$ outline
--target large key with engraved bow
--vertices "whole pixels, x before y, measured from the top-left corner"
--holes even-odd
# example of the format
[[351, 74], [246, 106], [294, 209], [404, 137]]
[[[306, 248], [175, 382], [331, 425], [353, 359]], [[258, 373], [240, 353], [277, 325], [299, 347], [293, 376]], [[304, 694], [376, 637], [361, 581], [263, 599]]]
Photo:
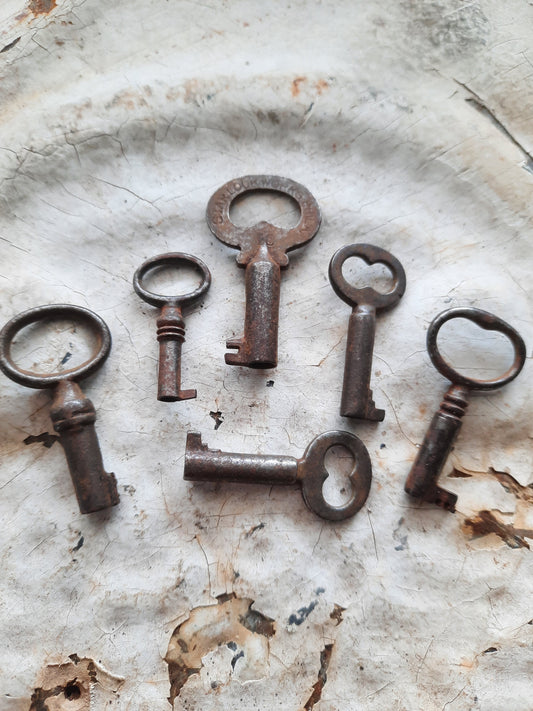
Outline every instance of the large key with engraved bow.
[[[207, 206], [207, 222], [214, 235], [225, 244], [240, 250], [237, 260], [238, 265], [246, 269], [245, 276], [246, 300], [244, 334], [241, 338], [228, 340], [225, 346], [238, 352], [225, 354], [225, 362], [230, 365], [239, 365], [260, 369], [272, 368], [277, 366], [279, 308], [280, 300], [280, 270], [288, 266], [289, 261], [287, 252], [308, 243], [317, 233], [321, 221], [320, 210], [313, 196], [303, 185], [286, 178], [264, 175], [250, 175], [230, 181], [213, 194]], [[288, 195], [294, 199], [300, 208], [300, 220], [295, 227], [287, 229], [262, 221], [250, 227], [239, 228], [230, 221], [229, 210], [234, 200], [245, 193], [259, 190], [275, 191]]]

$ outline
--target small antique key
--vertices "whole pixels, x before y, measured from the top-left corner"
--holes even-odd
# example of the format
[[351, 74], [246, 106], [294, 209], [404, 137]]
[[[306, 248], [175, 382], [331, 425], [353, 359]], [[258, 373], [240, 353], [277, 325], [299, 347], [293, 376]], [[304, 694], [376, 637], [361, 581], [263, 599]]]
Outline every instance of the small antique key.
[[[0, 333], [0, 368], [4, 374], [19, 384], [33, 388], [55, 388], [50, 414], [53, 424], [65, 453], [80, 509], [82, 514], [98, 511], [118, 504], [119, 498], [114, 474], [105, 472], [100, 449], [94, 425], [96, 414], [92, 402], [85, 397], [77, 382], [95, 372], [107, 359], [111, 346], [111, 337], [108, 327], [98, 315], [83, 307], [63, 304], [36, 307], [17, 315], [6, 324]], [[18, 367], [11, 358], [11, 346], [16, 335], [25, 327], [40, 321], [60, 318], [71, 319], [87, 326], [96, 336], [95, 350], [91, 358], [78, 366], [61, 372], [46, 374], [33, 373]]]
[[[208, 291], [211, 281], [211, 274], [205, 263], [195, 256], [183, 253], [168, 253], [149, 258], [136, 271], [133, 278], [133, 285], [136, 292], [143, 300], [152, 305], [162, 309], [157, 322], [157, 339], [159, 343], [158, 400], [168, 402], [197, 398], [197, 389], [181, 390], [181, 357], [182, 345], [185, 339], [185, 323], [182, 316], [182, 307], [193, 303]], [[193, 267], [202, 275], [202, 283], [194, 290], [184, 295], [170, 296], [156, 294], [144, 288], [144, 279], [148, 272], [161, 267], [174, 266], [178, 267], [185, 264]]]
[[[290, 485], [297, 484], [301, 486], [304, 500], [309, 509], [321, 517], [330, 520], [341, 520], [356, 514], [366, 501], [370, 490], [372, 475], [371, 461], [367, 450], [361, 440], [351, 433], [342, 431], [331, 431], [319, 435], [309, 444], [302, 458], [298, 459], [290, 456], [230, 453], [210, 449], [202, 443], [201, 434], [194, 432], [188, 432], [185, 455], [184, 479], [191, 481], [225, 481], [229, 482], [274, 485]], [[328, 450], [335, 445], [341, 445], [350, 451], [354, 458], [354, 466], [349, 478], [353, 487], [353, 494], [346, 504], [339, 506], [330, 505], [325, 499], [323, 493], [323, 484], [329, 475], [323, 461]]]
[[[265, 175], [250, 175], [230, 181], [215, 192], [209, 201], [207, 209], [207, 222], [212, 232], [223, 243], [240, 250], [237, 260], [238, 266], [246, 268], [245, 277], [246, 300], [244, 334], [241, 338], [227, 340], [226, 348], [237, 349], [237, 353], [226, 353], [225, 362], [230, 365], [239, 365], [260, 369], [276, 367], [280, 294], [280, 269], [288, 266], [289, 260], [286, 253], [309, 242], [317, 233], [321, 221], [320, 210], [313, 196], [305, 187], [287, 178]], [[291, 196], [298, 204], [301, 214], [299, 222], [295, 227], [287, 229], [262, 221], [251, 227], [239, 228], [231, 222], [229, 214], [230, 207], [234, 200], [245, 193], [259, 190], [275, 191]]]
[[[469, 390], [489, 391], [501, 387], [516, 378], [525, 363], [526, 353], [526, 346], [518, 332], [503, 320], [488, 312], [472, 307], [449, 309], [439, 314], [431, 323], [427, 333], [427, 346], [430, 358], [436, 369], [452, 383], [445, 394], [439, 409], [434, 415], [405, 484], [405, 491], [411, 496], [437, 505], [451, 512], [455, 511], [457, 495], [443, 489], [437, 485], [438, 478], [460, 429], [468, 402]], [[441, 355], [437, 346], [437, 335], [442, 325], [453, 318], [461, 318], [469, 320], [486, 330], [498, 331], [508, 337], [513, 346], [515, 356], [512, 365], [501, 377], [490, 380], [478, 380], [461, 375], [450, 366]]]
[[[398, 260], [386, 250], [369, 244], [356, 244], [345, 246], [337, 251], [331, 259], [329, 267], [329, 279], [336, 294], [353, 309], [349, 320], [341, 405], [340, 414], [345, 417], [374, 421], [383, 421], [386, 412], [375, 407], [370, 386], [372, 360], [376, 321], [376, 312], [391, 308], [396, 305], [405, 292], [406, 280], [404, 269]], [[343, 263], [349, 258], [354, 256], [360, 258], [369, 265], [379, 263], [383, 264], [393, 273], [394, 285], [390, 292], [382, 294], [370, 287], [356, 288], [347, 282], [342, 272]]]

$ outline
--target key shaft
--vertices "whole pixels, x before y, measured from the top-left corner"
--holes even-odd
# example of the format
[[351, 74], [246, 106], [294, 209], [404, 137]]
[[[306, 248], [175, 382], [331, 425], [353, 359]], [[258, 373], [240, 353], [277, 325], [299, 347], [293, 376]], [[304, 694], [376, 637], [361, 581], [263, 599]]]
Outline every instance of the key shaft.
[[363, 304], [352, 310], [349, 320], [341, 405], [341, 416], [373, 421], [383, 421], [386, 411], [375, 407], [370, 386], [372, 365], [372, 356], [374, 344], [376, 323], [376, 309], [372, 306]]
[[233, 453], [210, 449], [203, 444], [199, 433], [188, 433], [187, 438], [184, 474], [184, 479], [191, 481], [224, 481], [238, 483], [245, 483], [271, 485], [289, 485], [297, 483], [298, 477], [298, 460], [294, 457], [279, 455], [265, 455]]
[[437, 505], [451, 512], [455, 511], [457, 496], [437, 485], [437, 481], [460, 430], [462, 423], [462, 419], [468, 405], [469, 390], [465, 386], [457, 385], [452, 385], [445, 394], [439, 409], [434, 415], [407, 479], [405, 486], [405, 490], [409, 495]]
[[157, 400], [166, 402], [179, 401], [196, 398], [197, 394], [196, 389], [181, 390], [181, 365], [182, 345], [185, 340], [185, 325], [180, 307], [173, 304], [167, 304], [161, 309], [161, 313], [157, 320], [157, 339], [159, 343], [158, 390]]
[[225, 362], [229, 365], [243, 365], [251, 368], [264, 369], [276, 367], [277, 363], [279, 315], [281, 274], [280, 266], [272, 257], [267, 247], [263, 244], [256, 254], [246, 266], [245, 277], [245, 287], [246, 299], [244, 333], [240, 339], [229, 339], [226, 343], [226, 347], [231, 349], [236, 348], [238, 353], [225, 353]]

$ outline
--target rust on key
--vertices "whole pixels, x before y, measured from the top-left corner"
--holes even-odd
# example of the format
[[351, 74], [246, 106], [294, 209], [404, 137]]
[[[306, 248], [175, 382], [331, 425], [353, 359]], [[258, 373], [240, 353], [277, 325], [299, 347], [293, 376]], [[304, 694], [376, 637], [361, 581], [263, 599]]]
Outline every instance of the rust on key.
[[[311, 193], [302, 185], [288, 178], [266, 175], [249, 175], [228, 182], [215, 192], [209, 201], [206, 214], [208, 225], [215, 236], [226, 245], [240, 249], [237, 261], [239, 266], [245, 268], [245, 286], [246, 300], [244, 334], [241, 338], [228, 340], [226, 346], [238, 352], [225, 354], [225, 362], [230, 365], [238, 365], [260, 369], [277, 367], [277, 356], [281, 269], [287, 267], [289, 262], [287, 252], [307, 244], [317, 233], [321, 220], [319, 207]], [[231, 205], [236, 198], [247, 193], [261, 190], [283, 193], [293, 198], [299, 206], [300, 216], [298, 224], [291, 228], [284, 228], [262, 221], [250, 227], [241, 228], [232, 223], [229, 212]]]
[[[199, 433], [188, 432], [184, 468], [184, 479], [192, 481], [222, 481], [238, 483], [274, 485], [301, 485], [303, 499], [309, 509], [322, 518], [334, 521], [343, 520], [356, 514], [366, 501], [371, 487], [372, 471], [371, 461], [367, 449], [361, 440], [353, 434], [345, 431], [331, 431], [319, 435], [313, 439], [300, 459], [284, 455], [273, 455], [230, 453], [210, 449], [203, 443]], [[353, 455], [354, 464], [350, 477], [353, 492], [345, 504], [338, 506], [331, 504], [324, 498], [323, 485], [329, 475], [324, 462], [327, 451], [333, 446], [343, 446]]]
[[[406, 288], [406, 274], [399, 260], [389, 252], [377, 246], [361, 243], [342, 247], [332, 257], [329, 267], [329, 279], [335, 293], [352, 308], [348, 329], [341, 405], [340, 412], [342, 416], [371, 421], [383, 421], [386, 411], [375, 407], [370, 386], [372, 361], [376, 321], [376, 313], [390, 309], [398, 303]], [[345, 262], [352, 257], [358, 257], [369, 265], [381, 263], [391, 271], [393, 278], [393, 285], [390, 291], [383, 294], [370, 287], [358, 288], [349, 283], [344, 277], [342, 269]]]
[[[435, 504], [451, 512], [455, 511], [457, 495], [442, 488], [437, 483], [439, 476], [459, 432], [468, 403], [470, 390], [488, 391], [499, 388], [516, 378], [522, 369], [526, 359], [526, 347], [524, 341], [515, 329], [498, 317], [488, 312], [471, 307], [449, 309], [439, 314], [431, 323], [427, 335], [427, 346], [430, 359], [437, 370], [452, 383], [445, 394], [439, 409], [434, 415], [414, 463], [409, 474], [404, 489], [411, 496]], [[437, 346], [437, 337], [440, 329], [448, 320], [459, 318], [470, 320], [485, 330], [500, 332], [510, 340], [514, 350], [514, 360], [506, 372], [497, 378], [486, 380], [470, 378], [459, 373], [444, 360]]]
[[[185, 339], [185, 324], [182, 314], [182, 308], [196, 301], [208, 291], [211, 283], [211, 274], [204, 262], [195, 256], [183, 253], [174, 252], [157, 255], [145, 261], [136, 271], [133, 278], [133, 285], [136, 292], [143, 300], [152, 305], [162, 309], [157, 321], [157, 338], [159, 345], [158, 392], [157, 399], [166, 402], [179, 401], [196, 398], [197, 394], [196, 389], [181, 390], [181, 361], [182, 345]], [[157, 294], [146, 289], [144, 282], [147, 275], [154, 270], [170, 266], [178, 268], [185, 265], [193, 267], [200, 275], [202, 280], [198, 287], [187, 294], [170, 296]]]
[[[95, 372], [107, 359], [111, 346], [111, 336], [107, 325], [97, 314], [83, 307], [65, 304], [56, 304], [37, 307], [17, 315], [6, 324], [0, 333], [0, 369], [10, 378], [21, 385], [33, 388], [55, 388], [50, 414], [53, 424], [65, 453], [81, 513], [90, 513], [115, 506], [119, 501], [115, 474], [105, 472], [100, 449], [94, 425], [96, 414], [92, 402], [84, 396], [77, 382]], [[32, 373], [17, 366], [11, 356], [12, 343], [17, 334], [25, 327], [40, 321], [62, 318], [87, 325], [97, 338], [94, 351], [90, 358], [79, 366], [61, 372], [45, 374]]]

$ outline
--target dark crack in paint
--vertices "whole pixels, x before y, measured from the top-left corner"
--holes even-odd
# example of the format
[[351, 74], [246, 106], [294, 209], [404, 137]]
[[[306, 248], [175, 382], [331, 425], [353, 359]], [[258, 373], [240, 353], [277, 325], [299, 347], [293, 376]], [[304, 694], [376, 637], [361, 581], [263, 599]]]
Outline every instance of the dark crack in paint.
[[491, 511], [483, 510], [476, 515], [466, 519], [462, 527], [464, 532], [470, 536], [471, 540], [486, 536], [493, 533], [500, 537], [505, 544], [514, 549], [521, 548], [531, 549], [525, 537], [533, 539], [533, 530], [523, 529], [515, 529], [511, 524], [507, 524], [497, 519], [495, 515]]
[[220, 427], [224, 420], [224, 418], [221, 411], [217, 410], [218, 411], [210, 411], [209, 415], [213, 418], [215, 422], [214, 429], [216, 430]]
[[80, 535], [80, 537], [76, 545], [72, 550], [72, 552], [76, 552], [77, 551], [83, 546], [84, 542], [84, 536], [82, 535]]
[[236, 663], [239, 659], [244, 658], [244, 652], [245, 651], [241, 650], [236, 654], [235, 654], [231, 661], [231, 666], [234, 671]]
[[320, 701], [324, 686], [327, 681], [327, 672], [329, 665], [334, 645], [328, 643], [320, 653], [320, 665], [317, 682], [314, 684], [312, 692], [309, 698], [303, 707], [305, 711], [311, 711], [319, 701]]
[[0, 51], [0, 53], [3, 53], [8, 51], [11, 49], [20, 41], [21, 37], [20, 36], [15, 39], [3, 47]]
[[265, 526], [265, 524], [266, 523], [262, 522], [254, 526], [245, 533], [245, 538], [250, 538], [253, 534], [259, 530], [263, 529]]
[[59, 436], [57, 435], [46, 432], [44, 432], [38, 435], [30, 435], [23, 440], [24, 445], [29, 445], [35, 443], [41, 443], [47, 448], [51, 448], [54, 443], [59, 440]]

